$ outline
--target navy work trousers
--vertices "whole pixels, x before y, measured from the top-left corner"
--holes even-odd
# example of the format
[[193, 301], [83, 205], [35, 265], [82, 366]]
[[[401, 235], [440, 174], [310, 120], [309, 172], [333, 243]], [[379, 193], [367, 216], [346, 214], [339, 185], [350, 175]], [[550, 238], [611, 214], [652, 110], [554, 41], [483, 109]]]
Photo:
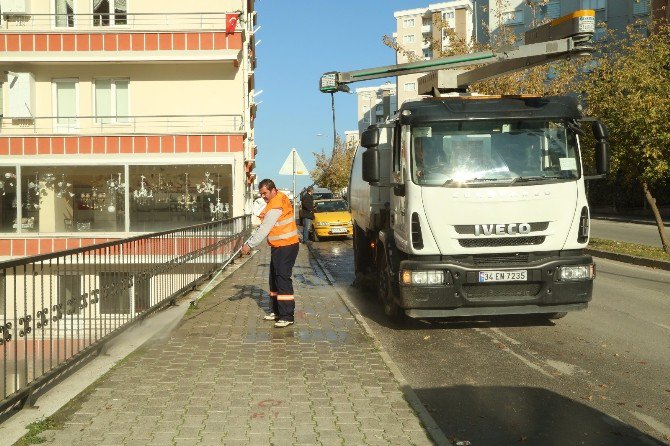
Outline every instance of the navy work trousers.
[[292, 280], [292, 270], [298, 254], [299, 248], [299, 242], [291, 245], [280, 247], [271, 247], [271, 259], [269, 277], [270, 295], [272, 302], [272, 311], [279, 320], [290, 321], [294, 321], [295, 301]]

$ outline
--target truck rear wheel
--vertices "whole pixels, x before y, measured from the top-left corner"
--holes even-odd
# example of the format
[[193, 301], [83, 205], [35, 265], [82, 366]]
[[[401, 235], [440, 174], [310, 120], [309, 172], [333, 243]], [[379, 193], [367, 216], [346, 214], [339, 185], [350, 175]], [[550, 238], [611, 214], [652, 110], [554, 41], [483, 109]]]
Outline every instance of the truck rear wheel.
[[552, 320], [560, 319], [566, 316], [567, 314], [567, 312], [556, 312], [554, 313], [549, 313], [545, 314], [545, 317]]
[[393, 281], [392, 276], [385, 251], [380, 252], [380, 257], [378, 264], [378, 294], [384, 308], [384, 313], [392, 320], [396, 322], [401, 322], [405, 315], [404, 312], [397, 303], [397, 297], [398, 293], [397, 286]]

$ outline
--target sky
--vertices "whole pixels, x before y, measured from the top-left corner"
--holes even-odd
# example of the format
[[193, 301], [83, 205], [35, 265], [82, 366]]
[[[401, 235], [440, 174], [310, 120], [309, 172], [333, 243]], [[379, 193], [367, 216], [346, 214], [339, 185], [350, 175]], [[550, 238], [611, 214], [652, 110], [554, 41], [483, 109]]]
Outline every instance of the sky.
[[[261, 26], [256, 35], [257, 67], [255, 71], [255, 87], [258, 110], [255, 126], [255, 140], [258, 147], [255, 171], [259, 179], [272, 178], [279, 188], [292, 189], [292, 176], [277, 174], [293, 147], [310, 170], [315, 166], [313, 152], [331, 151], [333, 146], [333, 127], [330, 95], [319, 92], [318, 83], [322, 74], [329, 71], [346, 71], [395, 64], [395, 52], [382, 44], [383, 34], [392, 34], [396, 28], [394, 11], [424, 7], [431, 2], [407, 0], [256, 0], [257, 24]], [[346, 130], [357, 130], [357, 98], [356, 94], [336, 93], [335, 98], [336, 124], [337, 132], [343, 137]], [[393, 78], [350, 84], [351, 91], [364, 86], [380, 85], [388, 80], [395, 82]], [[308, 176], [296, 176], [296, 192], [312, 183], [312, 179]]]

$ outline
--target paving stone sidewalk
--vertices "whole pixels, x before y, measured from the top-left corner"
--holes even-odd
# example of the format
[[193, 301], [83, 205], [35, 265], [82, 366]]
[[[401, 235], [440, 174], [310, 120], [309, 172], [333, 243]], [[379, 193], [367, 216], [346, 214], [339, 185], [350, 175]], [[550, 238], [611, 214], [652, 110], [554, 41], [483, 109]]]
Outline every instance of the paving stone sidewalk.
[[151, 341], [114, 368], [86, 395], [75, 400], [77, 409], [62, 429], [43, 433], [49, 444], [64, 445], [375, 445], [428, 445], [432, 443], [373, 343], [351, 315], [333, 288], [311, 263], [308, 251], [302, 245], [294, 271], [296, 294], [296, 324], [279, 330], [260, 318], [268, 310], [267, 277], [269, 266], [269, 249], [263, 248], [201, 301], [197, 309], [190, 311], [171, 335], [165, 339]]

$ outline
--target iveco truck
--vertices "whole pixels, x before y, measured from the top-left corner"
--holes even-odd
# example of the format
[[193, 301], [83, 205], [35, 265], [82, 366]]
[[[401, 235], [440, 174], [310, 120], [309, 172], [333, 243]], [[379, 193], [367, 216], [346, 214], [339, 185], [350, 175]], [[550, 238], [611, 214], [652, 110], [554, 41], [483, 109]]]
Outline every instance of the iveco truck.
[[[590, 151], [595, 157], [597, 174], [605, 174], [608, 168], [607, 129], [597, 121], [583, 118], [577, 100], [571, 97], [483, 96], [462, 93], [463, 86], [474, 80], [488, 78], [532, 63], [541, 63], [589, 50], [587, 43], [593, 28], [583, 25], [581, 17], [593, 18], [592, 11], [579, 11], [568, 19], [575, 25], [561, 39], [530, 44], [494, 57], [490, 64], [482, 66], [481, 53], [471, 57], [479, 65], [474, 70], [449, 72], [431, 77], [433, 97], [405, 103], [395, 115], [384, 124], [369, 127], [361, 136], [361, 146], [354, 157], [348, 195], [354, 224], [354, 257], [357, 277], [374, 277], [386, 313], [392, 317], [404, 315], [416, 318], [518, 314], [540, 314], [552, 319], [561, 317], [571, 310], [585, 309], [591, 299], [595, 267], [592, 257], [583, 252], [589, 241], [589, 209], [585, 192], [583, 154]], [[379, 75], [384, 69], [395, 74], [406, 72], [410, 64], [348, 73], [326, 73], [321, 85], [339, 87], [339, 82], [356, 81], [356, 74]], [[462, 57], [443, 60], [462, 68], [470, 62]], [[593, 131], [595, 147], [585, 147], [582, 136]], [[450, 89], [449, 96], [439, 93]], [[558, 53], [551, 53], [564, 43]]]

